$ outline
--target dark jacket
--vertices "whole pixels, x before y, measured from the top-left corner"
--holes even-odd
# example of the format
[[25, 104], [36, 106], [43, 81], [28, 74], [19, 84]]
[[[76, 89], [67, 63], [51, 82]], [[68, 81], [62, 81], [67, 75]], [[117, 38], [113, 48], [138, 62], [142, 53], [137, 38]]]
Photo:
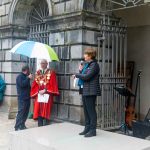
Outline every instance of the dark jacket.
[[76, 77], [82, 79], [84, 81], [83, 84], [83, 96], [95, 96], [93, 95], [100, 96], [101, 94], [99, 80], [99, 75], [100, 69], [98, 64], [96, 60], [94, 60], [90, 62], [89, 61], [87, 69], [85, 70], [84, 74], [78, 73], [80, 74], [76, 74]]
[[18, 98], [21, 100], [29, 100], [30, 98], [30, 92], [31, 88], [30, 83], [30, 79], [27, 77], [28, 76], [22, 73], [21, 73], [17, 76], [16, 81], [17, 90]]

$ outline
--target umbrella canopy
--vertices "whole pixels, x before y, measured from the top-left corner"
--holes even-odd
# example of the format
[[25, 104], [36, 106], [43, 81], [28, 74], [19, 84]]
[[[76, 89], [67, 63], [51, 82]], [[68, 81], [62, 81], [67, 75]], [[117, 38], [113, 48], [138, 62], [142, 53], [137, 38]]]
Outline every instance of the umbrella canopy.
[[52, 61], [59, 61], [58, 57], [54, 50], [49, 46], [45, 44], [37, 42], [31, 41], [25, 41], [21, 42], [15, 46], [9, 51], [12, 53], [19, 54], [27, 56], [30, 58], [45, 59], [51, 62]]

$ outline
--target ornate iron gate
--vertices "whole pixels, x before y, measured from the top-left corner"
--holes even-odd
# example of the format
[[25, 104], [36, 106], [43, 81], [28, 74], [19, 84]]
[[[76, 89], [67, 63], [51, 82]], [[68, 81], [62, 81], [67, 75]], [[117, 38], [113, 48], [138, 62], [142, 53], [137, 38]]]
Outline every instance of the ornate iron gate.
[[101, 68], [100, 82], [101, 84], [102, 96], [98, 99], [97, 103], [98, 117], [98, 124], [100, 128], [107, 129], [113, 129], [121, 125], [121, 124], [124, 120], [125, 115], [124, 110], [124, 105], [125, 101], [124, 97], [121, 96], [113, 89], [117, 86], [125, 85], [126, 81], [126, 68], [127, 46], [127, 42], [126, 27], [121, 25], [121, 21], [115, 17], [103, 15], [100, 20], [99, 28], [100, 30], [100, 35], [98, 38], [98, 57]]

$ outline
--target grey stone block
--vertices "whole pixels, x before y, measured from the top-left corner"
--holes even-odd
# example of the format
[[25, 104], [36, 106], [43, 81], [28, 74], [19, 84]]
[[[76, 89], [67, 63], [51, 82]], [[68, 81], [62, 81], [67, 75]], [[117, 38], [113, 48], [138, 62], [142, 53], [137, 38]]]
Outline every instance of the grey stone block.
[[55, 96], [54, 98], [54, 102], [59, 103], [64, 103], [64, 91], [59, 90], [60, 95], [59, 96]]
[[60, 15], [64, 14], [65, 10], [64, 12], [65, 2], [63, 2], [61, 3], [55, 4], [53, 7], [53, 14], [55, 15], [59, 15], [62, 14]]
[[2, 42], [2, 48], [3, 50], [7, 49], [7, 50], [12, 48], [12, 40], [10, 39], [3, 39]]
[[95, 28], [95, 29], [99, 29], [98, 26], [97, 20], [95, 18], [91, 19], [92, 18], [88, 19], [84, 22], [84, 23], [86, 27]]
[[83, 57], [83, 46], [81, 45], [73, 45], [75, 46], [71, 46], [71, 59], [82, 59]]
[[0, 26], [2, 26], [1, 16], [0, 19]]
[[8, 107], [9, 106], [10, 109], [12, 105], [14, 108], [15, 109], [16, 109], [15, 113], [17, 111], [18, 101], [18, 97], [16, 96], [11, 97], [13, 96], [6, 96], [5, 94], [4, 99], [5, 103]]
[[11, 0], [2, 0], [2, 4], [5, 5], [3, 4], [7, 4], [13, 1]]
[[5, 5], [1, 5], [0, 8], [0, 16], [6, 15], [5, 14]]
[[69, 76], [58, 76], [58, 84], [60, 89], [69, 89], [70, 87], [70, 80]]
[[52, 118], [56, 118], [58, 115], [58, 105], [57, 104], [53, 104], [51, 115]]
[[68, 46], [64, 46], [66, 47], [60, 47], [60, 54], [61, 52], [60, 58], [63, 59], [70, 59], [70, 47]]
[[11, 64], [12, 66], [11, 62], [3, 62], [2, 65], [2, 72], [11, 72], [12, 71], [12, 67]]
[[83, 41], [84, 43], [93, 44], [97, 44], [97, 37], [99, 33], [94, 31], [83, 30]]
[[8, 25], [8, 15], [4, 15], [6, 16], [2, 16], [1, 19], [1, 24], [2, 26], [7, 25]]
[[73, 11], [77, 10], [77, 5], [76, 0], [72, 1], [70, 1], [66, 2], [66, 7], [65, 12], [68, 12], [66, 13], [71, 12], [75, 12]]
[[5, 95], [16, 96], [17, 94], [16, 86], [14, 85], [7, 85], [6, 88]]
[[64, 45], [64, 32], [59, 32], [61, 33], [51, 33], [49, 39], [50, 46], [51, 45]]
[[65, 62], [63, 61], [59, 61], [61, 62], [57, 62], [55, 68], [57, 73], [64, 74], [65, 72]]
[[0, 51], [0, 61], [4, 61], [5, 59], [5, 52], [4, 51]]
[[7, 3], [5, 6], [5, 14], [8, 15], [9, 13], [11, 3]]
[[20, 55], [16, 54], [13, 54], [8, 51], [6, 51], [5, 54], [5, 60], [10, 61], [10, 60], [15, 61], [20, 61]]
[[[14, 46], [23, 41], [25, 40], [19, 39], [13, 39], [12, 46]], [[17, 35], [18, 37], [22, 35]]]
[[1, 35], [3, 38], [7, 37], [5, 38], [10, 37], [12, 36], [12, 32], [11, 34], [10, 30], [5, 31], [7, 30], [3, 31], [2, 30]]
[[25, 66], [25, 63], [15, 62], [3, 62], [2, 67], [2, 72], [21, 72], [21, 69], [24, 64]]
[[83, 119], [84, 121], [83, 116], [83, 109], [80, 107], [78, 107], [70, 106], [69, 113], [69, 120], [74, 122], [83, 123]]
[[53, 0], [54, 3], [60, 2], [60, 0]]
[[74, 30], [72, 31], [67, 31], [65, 34], [66, 39], [65, 43], [67, 44], [71, 44], [82, 43], [82, 30]]
[[77, 105], [81, 106], [82, 105], [81, 96], [80, 97], [79, 92], [75, 91], [64, 91], [64, 99], [65, 103], [73, 105]]
[[69, 118], [69, 106], [68, 105], [60, 104], [58, 106], [58, 118], [62, 119], [66, 119], [65, 120]]
[[9, 84], [16, 84], [16, 78], [18, 74], [5, 73], [5, 82]]
[[65, 65], [65, 70], [66, 68], [65, 72], [68, 74], [72, 74], [77, 73], [80, 71], [78, 69], [81, 62], [82, 61], [69, 61], [67, 62], [66, 60]]

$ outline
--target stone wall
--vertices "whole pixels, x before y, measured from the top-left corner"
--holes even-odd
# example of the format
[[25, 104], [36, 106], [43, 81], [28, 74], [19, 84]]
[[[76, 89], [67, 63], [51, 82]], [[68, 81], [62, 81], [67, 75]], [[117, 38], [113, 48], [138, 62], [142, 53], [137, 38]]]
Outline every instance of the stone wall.
[[[48, 23], [50, 33], [49, 38], [49, 42], [52, 47], [56, 50], [61, 61], [55, 64], [55, 68], [58, 75], [58, 79], [60, 92], [60, 96], [55, 98], [55, 103], [53, 109], [53, 117], [61, 119], [80, 123], [83, 122], [83, 116], [81, 98], [78, 93], [78, 89], [73, 87], [72, 79], [71, 74], [78, 72], [78, 66], [82, 58], [83, 50], [87, 47], [91, 46], [95, 48], [97, 47], [97, 43], [98, 25], [97, 27], [98, 14], [92, 13], [88, 13], [87, 11], [88, 9], [93, 10], [92, 5], [85, 5], [84, 0], [52, 0], [54, 1], [47, 0], [48, 5], [49, 9], [49, 17], [45, 18], [46, 25]], [[29, 15], [32, 8], [31, 4], [36, 2], [36, 0], [32, 0], [30, 1], [26, 0], [22, 1], [12, 0], [0, 0], [0, 73], [4, 78], [7, 84], [7, 87], [5, 95], [5, 104], [8, 105], [9, 118], [13, 118], [17, 110], [17, 97], [15, 83], [15, 79], [17, 75], [20, 71], [23, 64], [27, 62], [27, 58], [10, 54], [8, 51], [16, 44], [23, 40], [27, 39], [28, 30], [26, 28], [29, 22]], [[86, 12], [82, 11], [85, 6]], [[98, 6], [95, 10], [99, 11]]]
[[11, 0], [1, 0], [0, 3], [0, 65], [1, 65], [0, 69], [0, 73], [4, 79], [7, 85], [6, 88], [4, 100], [4, 105], [8, 105], [9, 117], [10, 118], [14, 117], [15, 114], [17, 109], [17, 97], [15, 83], [16, 77], [17, 75], [20, 71], [22, 66], [27, 59], [23, 57], [15, 55], [12, 55], [12, 54], [8, 52], [13, 46], [24, 39], [26, 39], [26, 31], [22, 28], [19, 29], [9, 24], [9, 13], [11, 4]]
[[96, 15], [92, 15], [92, 17], [90, 13], [78, 12], [80, 13], [71, 13], [67, 15], [59, 17], [47, 18], [47, 23], [51, 26], [48, 28], [52, 29], [49, 40], [51, 40], [49, 42], [58, 54], [58, 55], [61, 60], [61, 62], [56, 65], [56, 70], [58, 74], [59, 87], [61, 92], [61, 96], [57, 98], [56, 99], [56, 103], [54, 109], [55, 113], [55, 117], [60, 118], [61, 119], [78, 122], [82, 122], [83, 121], [82, 110], [82, 105], [81, 98], [78, 92], [77, 88], [73, 88], [73, 80], [71, 76], [73, 74], [78, 72], [78, 67], [82, 58], [84, 49], [87, 47], [91, 47], [97, 48], [97, 41], [98, 29], [97, 25], [96, 20], [98, 16]]

